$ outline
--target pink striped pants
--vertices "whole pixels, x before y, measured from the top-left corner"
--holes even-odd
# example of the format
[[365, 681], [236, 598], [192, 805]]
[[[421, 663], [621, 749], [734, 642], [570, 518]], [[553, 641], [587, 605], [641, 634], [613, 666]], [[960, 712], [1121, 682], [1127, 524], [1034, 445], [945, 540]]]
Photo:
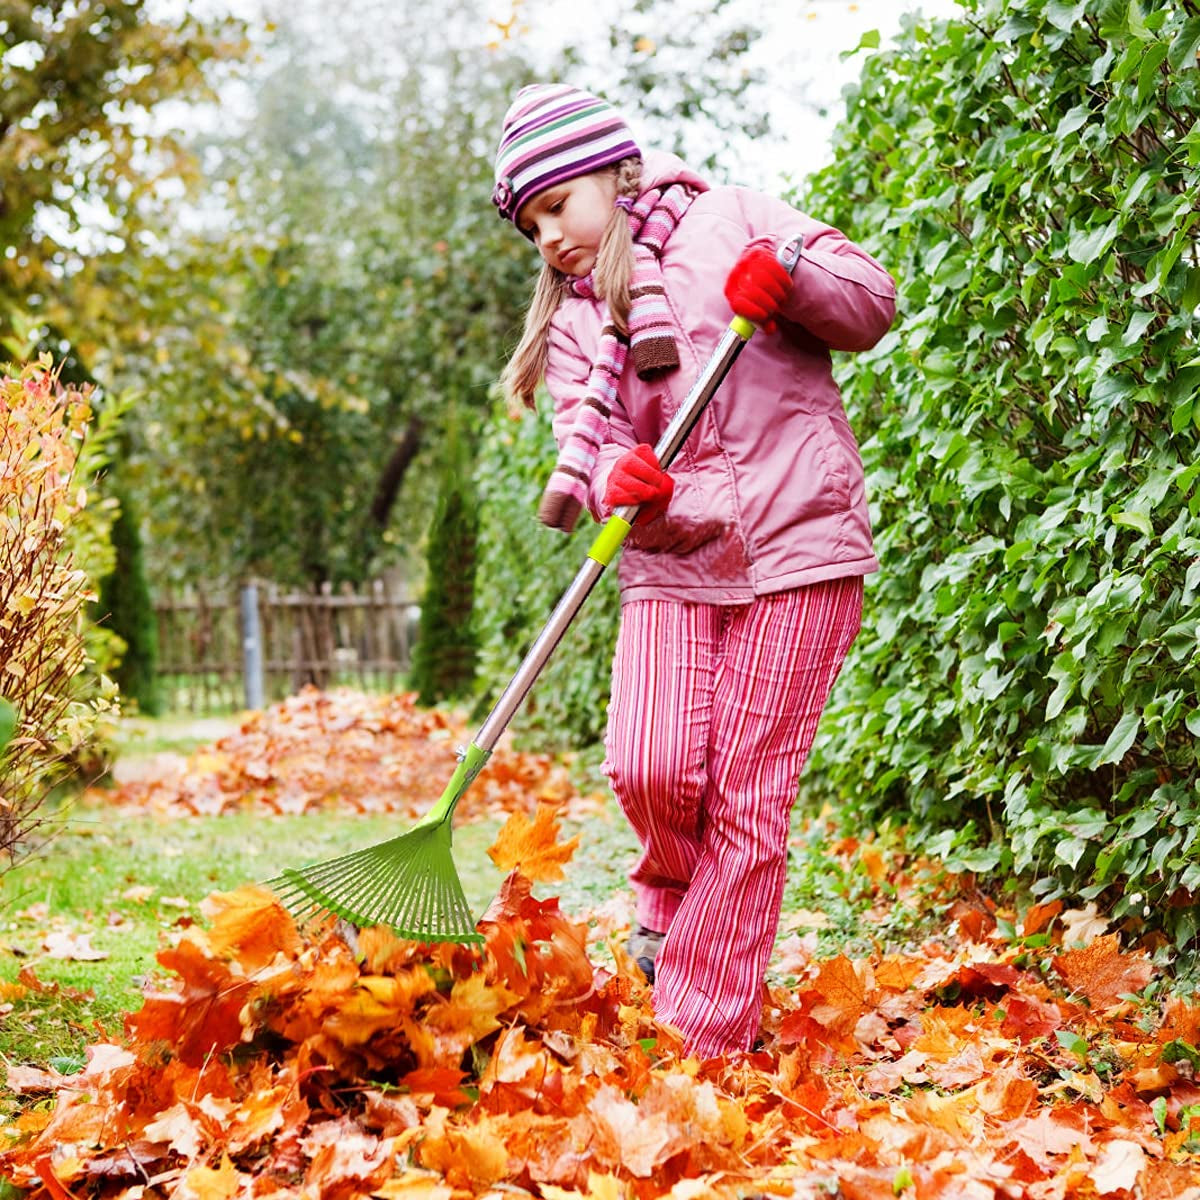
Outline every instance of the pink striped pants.
[[604, 768], [643, 849], [630, 876], [641, 924], [667, 934], [657, 959], [654, 999], [657, 1018], [681, 1030], [688, 1050], [703, 1057], [750, 1048], [758, 1032], [763, 979], [776, 934], [784, 886], [790, 819], [799, 779], [831, 688], [861, 623], [862, 578], [850, 576], [761, 597], [749, 604], [730, 607], [647, 600], [623, 604], [614, 665]]

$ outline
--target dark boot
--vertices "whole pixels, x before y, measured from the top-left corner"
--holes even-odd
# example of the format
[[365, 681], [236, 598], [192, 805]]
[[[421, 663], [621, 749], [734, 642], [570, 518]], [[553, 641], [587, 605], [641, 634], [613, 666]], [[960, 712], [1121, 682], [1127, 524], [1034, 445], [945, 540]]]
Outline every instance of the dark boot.
[[665, 934], [650, 929], [640, 924], [635, 924], [628, 940], [627, 949], [630, 956], [641, 970], [649, 983], [653, 983], [655, 976], [655, 960], [660, 949]]

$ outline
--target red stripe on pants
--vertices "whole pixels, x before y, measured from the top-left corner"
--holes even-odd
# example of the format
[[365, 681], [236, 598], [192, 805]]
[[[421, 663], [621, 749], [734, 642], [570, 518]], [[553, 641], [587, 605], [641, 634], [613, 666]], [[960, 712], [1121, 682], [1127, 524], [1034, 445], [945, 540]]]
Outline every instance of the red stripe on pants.
[[643, 852], [631, 875], [640, 923], [667, 934], [656, 962], [655, 1005], [658, 1018], [682, 1031], [688, 1050], [702, 1056], [749, 1049], [758, 1031], [763, 980], [777, 929], [785, 879], [790, 816], [801, 772], [832, 686], [861, 622], [863, 583], [854, 576], [769, 595], [742, 606], [710, 606], [651, 600], [624, 604], [614, 664], [605, 767], [618, 800], [638, 836]]

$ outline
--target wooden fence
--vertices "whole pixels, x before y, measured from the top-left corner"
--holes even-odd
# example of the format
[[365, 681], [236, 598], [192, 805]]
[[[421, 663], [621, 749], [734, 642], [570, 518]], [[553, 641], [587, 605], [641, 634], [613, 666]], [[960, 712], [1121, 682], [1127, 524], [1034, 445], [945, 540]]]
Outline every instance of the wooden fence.
[[231, 589], [210, 593], [194, 587], [160, 599], [155, 603], [158, 631], [159, 680], [165, 709], [174, 712], [235, 712], [251, 704], [280, 700], [310, 683], [323, 688], [342, 685], [373, 689], [400, 689], [410, 664], [418, 610], [404, 593], [380, 579], [356, 591], [348, 586], [311, 593], [284, 590], [261, 582], [248, 589]]

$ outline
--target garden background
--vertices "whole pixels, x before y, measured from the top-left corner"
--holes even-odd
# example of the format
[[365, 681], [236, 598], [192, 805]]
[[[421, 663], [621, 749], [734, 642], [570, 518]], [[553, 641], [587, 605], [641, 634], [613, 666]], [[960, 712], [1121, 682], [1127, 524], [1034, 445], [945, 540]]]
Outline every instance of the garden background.
[[[416, 767], [488, 710], [582, 558], [585, 540], [542, 531], [533, 514], [553, 457], [547, 412], [506, 412], [494, 382], [518, 329], [535, 263], [486, 204], [494, 133], [514, 88], [532, 78], [565, 77], [637, 112], [646, 134], [721, 180], [749, 168], [748, 145], [780, 148], [822, 126], [804, 83], [763, 69], [759, 31], [722, 0], [621, 3], [585, 43], [534, 0], [497, 14], [466, 0], [430, 19], [419, 5], [364, 4], [335, 30], [320, 4], [231, 18], [203, 5], [0, 3], [0, 331], [5, 349], [0, 677], [4, 810], [0, 830], [10, 942], [9, 1061], [55, 1067], [53, 1095], [98, 1060], [91, 1038], [137, 1004], [160, 935], [187, 941], [201, 896], [271, 874], [251, 860], [282, 845], [303, 860], [370, 839], [395, 821], [286, 811], [285, 758], [331, 794], [361, 796], [347, 729], [426, 739], [392, 756], [415, 787], [404, 804], [437, 795]], [[820, 963], [916, 949], [939, 921], [989, 949], [989, 975], [948, 966], [930, 987], [944, 1007], [965, 996], [1009, 1020], [1019, 971], [1035, 968], [1101, 1010], [1135, 1004], [1140, 1034], [1059, 1010], [1008, 1065], [1045, 1095], [1120, 1107], [1134, 1129], [1077, 1155], [1050, 1148], [1025, 1180], [964, 1167], [986, 1195], [1173, 1194], [1153, 1171], [1187, 1160], [1198, 1037], [1175, 1005], [1191, 993], [1200, 923], [1197, 454], [1200, 8], [1190, 0], [968, 0], [947, 17], [906, 16], [895, 40], [865, 33], [825, 166], [773, 186], [877, 255], [898, 278], [901, 311], [882, 344], [836, 364], [863, 455], [882, 571], [868, 582], [865, 625], [832, 700], [798, 804], [791, 914], [820, 912], [805, 958], [777, 964], [776, 981], [801, 1006], [776, 1048], [845, 1067], [874, 993], [860, 968], [855, 1002]], [[132, 812], [127, 788], [161, 708], [153, 601], [183, 587], [361, 588], [385, 575], [406, 580], [421, 607], [402, 720], [385, 696], [310, 693], [231, 721], [224, 740], [175, 741]], [[617, 599], [606, 578], [514, 725], [512, 779], [581, 833], [582, 870], [560, 888], [566, 908], [611, 933], [627, 837], [595, 794]], [[386, 1153], [469, 1195], [502, 1181], [548, 1197], [611, 1175], [615, 1195], [663, 1194], [703, 1175], [715, 1195], [717, 1167], [667, 1141], [642, 1156], [454, 1177], [444, 1160], [394, 1131]], [[839, 1145], [843, 1190], [859, 1171], [896, 1194], [942, 1195], [936, 1157], [875, 1137], [870, 1163]], [[239, 1151], [175, 1131], [165, 1158], [184, 1189], [190, 1163], [265, 1179], [261, 1138]], [[449, 1069], [487, 1096], [498, 1027], [480, 1025], [450, 1067], [428, 1049], [402, 1070]], [[60, 1195], [44, 1172], [96, 1189], [146, 1186], [58, 1159], [9, 1166], [16, 1183]], [[493, 798], [461, 852], [480, 860], [510, 805]], [[1078, 939], [1102, 950], [1108, 984], [1059, 964]], [[138, 926], [119, 965], [86, 954], [125, 919]], [[182, 796], [205, 825], [180, 836], [163, 817]], [[553, 1050], [560, 1029], [516, 999], [525, 1026]], [[371, 978], [410, 968], [410, 952], [376, 951]], [[441, 997], [475, 976], [463, 962], [444, 962]], [[646, 1003], [612, 949], [621, 1004]], [[45, 1134], [13, 1080], [13, 1121]], [[253, 850], [266, 794], [281, 825]], [[432, 1108], [469, 1120], [439, 1078]], [[235, 935], [213, 961], [257, 962]], [[511, 893], [497, 925], [534, 918]], [[795, 14], [794, 38], [829, 9], [816, 3]], [[302, 957], [301, 943], [272, 933], [274, 952]], [[46, 969], [18, 978], [34, 941]], [[811, 1016], [838, 986], [838, 1017]], [[808, 1095], [833, 1129], [835, 1100]], [[193, 979], [177, 948], [160, 964]], [[925, 1074], [895, 1087], [955, 1087]], [[346, 1081], [368, 1068], [333, 1055]], [[792, 1059], [787, 1093], [811, 1078]], [[351, 1177], [374, 1195], [388, 1177]], [[537, 855], [559, 834], [542, 822]]]

